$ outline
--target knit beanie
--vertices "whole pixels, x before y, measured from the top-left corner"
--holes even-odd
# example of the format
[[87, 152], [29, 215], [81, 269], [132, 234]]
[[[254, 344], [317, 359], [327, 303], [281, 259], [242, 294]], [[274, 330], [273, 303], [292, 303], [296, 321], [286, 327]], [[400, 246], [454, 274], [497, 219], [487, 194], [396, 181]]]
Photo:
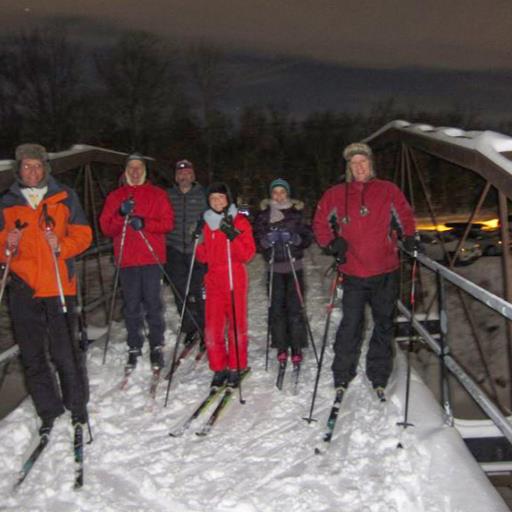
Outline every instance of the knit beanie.
[[290, 196], [290, 186], [288, 182], [285, 179], [281, 178], [277, 178], [271, 182], [269, 189], [271, 195], [273, 189], [276, 187], [280, 187], [284, 188], [287, 192], [288, 196]]
[[32, 159], [41, 161], [43, 165], [44, 176], [37, 186], [37, 188], [41, 188], [47, 185], [48, 179], [51, 172], [51, 168], [47, 151], [45, 147], [39, 144], [27, 143], [18, 146], [15, 151], [16, 167], [16, 173], [18, 182], [23, 185], [20, 175], [21, 165], [23, 159]]
[[224, 194], [227, 198], [229, 204], [233, 204], [233, 200], [231, 192], [227, 184], [226, 184], [222, 182], [214, 182], [209, 186], [207, 190], [207, 195], [208, 201], [209, 203], [209, 198], [211, 194], [217, 193]]

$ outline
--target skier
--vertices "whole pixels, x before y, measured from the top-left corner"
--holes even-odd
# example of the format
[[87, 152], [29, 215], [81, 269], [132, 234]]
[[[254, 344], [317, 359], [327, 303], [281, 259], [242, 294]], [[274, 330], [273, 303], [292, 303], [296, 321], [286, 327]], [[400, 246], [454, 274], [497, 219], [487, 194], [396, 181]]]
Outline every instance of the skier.
[[[92, 234], [75, 192], [52, 177], [48, 154], [43, 146], [36, 144], [22, 144], [16, 148], [16, 180], [0, 200], [0, 243], [2, 259], [10, 261], [9, 303], [15, 338], [19, 346], [27, 387], [41, 422], [40, 436], [48, 435], [56, 418], [68, 409], [74, 425], [86, 423], [89, 393], [85, 357], [86, 347], [80, 345], [75, 334], [76, 279], [74, 257], [88, 248], [92, 239]], [[60, 390], [53, 371], [57, 371]]]
[[[304, 289], [303, 266], [303, 250], [311, 244], [313, 238], [311, 228], [305, 224], [302, 211], [304, 207], [303, 202], [290, 198], [290, 186], [286, 180], [279, 178], [271, 182], [269, 189], [271, 198], [261, 201], [260, 206], [261, 210], [254, 221], [254, 233], [258, 248], [269, 265], [268, 279], [270, 285], [270, 272], [273, 271], [272, 291], [270, 313], [270, 324], [272, 339], [272, 347], [277, 349], [277, 358], [280, 363], [286, 362], [291, 349], [291, 362], [296, 366], [302, 362], [302, 349], [307, 346], [307, 331], [301, 311], [301, 305], [295, 285], [291, 264], [293, 264], [302, 295]], [[293, 261], [290, 260], [286, 246], [288, 244]], [[273, 254], [273, 262], [270, 261]]]
[[[250, 223], [237, 209], [233, 202], [229, 188], [223, 183], [212, 183], [208, 189], [207, 197], [210, 208], [203, 214], [205, 223], [202, 230], [203, 238], [197, 249], [198, 260], [207, 264], [207, 272], [205, 277], [206, 297], [205, 340], [210, 369], [215, 372], [211, 386], [221, 386], [227, 381], [229, 386], [238, 387], [240, 372], [247, 368], [247, 344], [248, 340], [247, 311], [248, 276], [245, 264], [251, 260], [255, 253], [255, 245]], [[228, 327], [228, 347], [226, 348], [225, 333], [226, 323]], [[234, 321], [233, 314], [236, 318], [236, 326]], [[239, 343], [235, 347], [235, 339]]]
[[[167, 259], [166, 270], [181, 297], [185, 296], [187, 279], [191, 262], [194, 242], [193, 236], [202, 214], [207, 208], [206, 194], [202, 186], [196, 181], [193, 164], [187, 160], [180, 160], [175, 166], [175, 184], [167, 190], [175, 215], [175, 228], [166, 235], [167, 251]], [[184, 315], [182, 330], [185, 334], [184, 345], [192, 343], [197, 336], [203, 339], [204, 323], [204, 300], [202, 290], [205, 271], [205, 266], [196, 260], [193, 267], [187, 304], [188, 308], [201, 332], [197, 332], [196, 326], [188, 315]], [[180, 314], [183, 305], [175, 293], [175, 301]]]
[[313, 222], [313, 230], [318, 243], [343, 262], [340, 267], [344, 275], [343, 317], [336, 334], [332, 367], [335, 388], [344, 390], [355, 376], [362, 343], [365, 303], [370, 304], [374, 325], [366, 360], [366, 374], [377, 393], [382, 393], [387, 384], [392, 368], [392, 340], [394, 307], [398, 296], [398, 270], [399, 264], [397, 237], [401, 237], [407, 249], [412, 250], [415, 246], [415, 223], [412, 210], [400, 189], [391, 182], [376, 178], [371, 148], [365, 143], [353, 143], [345, 148], [343, 155], [346, 162], [346, 183], [335, 185], [326, 191], [318, 204]]
[[165, 234], [174, 227], [174, 213], [166, 192], [147, 181], [147, 170], [144, 158], [139, 154], [133, 154], [128, 157], [122, 179], [122, 185], [108, 195], [100, 216], [101, 229], [105, 235], [113, 238], [115, 262], [122, 250], [121, 268], [119, 275], [124, 304], [123, 314], [127, 331], [128, 359], [125, 368], [127, 372], [132, 371], [135, 367], [143, 345], [143, 312], [149, 329], [150, 359], [153, 369], [158, 370], [164, 366], [162, 350], [165, 326], [163, 315], [163, 306], [160, 294], [161, 288], [161, 272], [160, 265], [166, 262], [165, 241]]

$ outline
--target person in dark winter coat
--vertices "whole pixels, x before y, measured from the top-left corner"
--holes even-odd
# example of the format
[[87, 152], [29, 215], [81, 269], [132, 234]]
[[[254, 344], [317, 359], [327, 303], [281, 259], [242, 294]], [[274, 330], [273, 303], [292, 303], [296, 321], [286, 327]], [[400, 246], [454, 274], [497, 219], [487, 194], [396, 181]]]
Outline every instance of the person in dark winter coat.
[[[175, 301], [180, 315], [182, 308], [182, 303], [180, 299], [184, 297], [191, 263], [194, 241], [194, 234], [202, 215], [207, 208], [206, 193], [202, 186], [195, 181], [195, 173], [192, 163], [187, 160], [181, 160], [176, 164], [175, 173], [175, 185], [167, 190], [173, 207], [175, 218], [175, 228], [166, 235], [167, 253], [167, 259], [166, 270], [180, 296], [175, 293]], [[193, 267], [187, 303], [187, 307], [194, 319], [195, 323], [188, 314], [184, 315], [183, 320], [182, 331], [185, 335], [184, 344], [186, 345], [192, 342], [196, 336], [204, 338], [204, 310], [203, 283], [205, 271], [205, 266], [196, 260]]]
[[405, 197], [398, 187], [392, 183], [375, 177], [371, 147], [363, 143], [353, 143], [345, 148], [343, 155], [347, 163], [346, 183], [333, 186], [324, 193], [317, 207], [313, 223], [314, 234], [320, 246], [324, 247], [341, 262], [340, 269], [344, 275], [343, 288], [343, 317], [337, 332], [334, 348], [335, 355], [332, 366], [335, 387], [345, 389], [355, 376], [362, 343], [365, 304], [369, 304], [372, 312], [374, 327], [366, 359], [366, 375], [376, 390], [385, 389], [392, 369], [392, 348], [393, 316], [398, 293], [398, 276], [399, 260], [397, 244], [397, 236], [401, 237], [407, 248], [414, 244], [415, 223], [412, 210]]
[[[49, 434], [55, 419], [68, 409], [74, 424], [87, 423], [87, 405], [89, 393], [85, 357], [86, 347], [81, 347], [75, 335], [76, 278], [74, 258], [90, 246], [92, 233], [75, 192], [55, 180], [50, 174], [51, 169], [46, 148], [37, 144], [22, 144], [16, 150], [17, 180], [0, 199], [0, 242], [2, 257], [10, 266], [9, 302], [15, 337], [19, 347], [27, 386], [37, 412], [42, 421], [39, 434]], [[59, 378], [55, 379], [55, 369]]]
[[[272, 346], [277, 349], [277, 358], [282, 363], [287, 360], [290, 350], [293, 364], [299, 364], [302, 360], [302, 349], [307, 346], [307, 332], [292, 270], [293, 263], [302, 296], [304, 291], [303, 262], [303, 250], [311, 244], [313, 238], [311, 228], [303, 221], [303, 203], [290, 198], [290, 186], [286, 180], [279, 178], [270, 183], [270, 199], [263, 200], [260, 206], [262, 210], [257, 216], [254, 225], [254, 233], [258, 249], [269, 264], [273, 253], [273, 280], [270, 313], [270, 322]], [[292, 261], [289, 256], [287, 247], [289, 247]], [[268, 276], [270, 281], [270, 268]]]
[[174, 227], [174, 213], [166, 192], [146, 181], [146, 164], [142, 155], [134, 154], [128, 157], [123, 178], [124, 184], [107, 196], [100, 218], [101, 229], [105, 235], [113, 238], [116, 263], [123, 243], [119, 277], [124, 301], [123, 314], [128, 335], [127, 340], [129, 353], [126, 370], [134, 370], [143, 345], [143, 312], [149, 329], [150, 357], [153, 368], [161, 368], [163, 364], [162, 350], [165, 326], [163, 315], [163, 305], [160, 293], [162, 273], [160, 266], [166, 263], [165, 234]]
[[[237, 386], [241, 371], [247, 368], [247, 352], [248, 336], [247, 313], [248, 277], [246, 265], [255, 255], [255, 244], [250, 223], [237, 209], [233, 201], [228, 187], [222, 183], [213, 183], [208, 189], [208, 203], [210, 207], [203, 216], [205, 222], [202, 230], [203, 240], [197, 250], [198, 260], [208, 265], [205, 278], [206, 296], [205, 339], [210, 369], [215, 372], [211, 386], [221, 386], [227, 379], [228, 385]], [[226, 325], [228, 329], [228, 339], [227, 348], [225, 337]], [[233, 316], [234, 309], [236, 325]], [[235, 346], [235, 339], [239, 342]]]

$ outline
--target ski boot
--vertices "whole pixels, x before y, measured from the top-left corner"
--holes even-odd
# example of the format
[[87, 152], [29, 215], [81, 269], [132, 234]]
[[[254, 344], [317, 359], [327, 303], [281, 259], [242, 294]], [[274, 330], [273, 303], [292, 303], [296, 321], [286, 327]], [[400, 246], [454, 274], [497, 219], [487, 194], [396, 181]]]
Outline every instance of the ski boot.
[[130, 348], [128, 354], [128, 358], [127, 362], [125, 366], [125, 372], [127, 373], [131, 373], [135, 368], [137, 364], [138, 358], [141, 354], [141, 350], [138, 348]]
[[228, 375], [226, 370], [223, 370], [215, 372], [213, 378], [211, 382], [211, 387], [220, 387], [224, 385], [227, 379]]
[[164, 360], [162, 352], [162, 347], [163, 346], [160, 345], [153, 347], [150, 352], [150, 358], [151, 366], [153, 370], [159, 370], [164, 367]]
[[240, 375], [238, 371], [236, 370], [230, 370], [228, 375], [227, 382], [228, 387], [235, 388], [239, 387], [240, 379]]

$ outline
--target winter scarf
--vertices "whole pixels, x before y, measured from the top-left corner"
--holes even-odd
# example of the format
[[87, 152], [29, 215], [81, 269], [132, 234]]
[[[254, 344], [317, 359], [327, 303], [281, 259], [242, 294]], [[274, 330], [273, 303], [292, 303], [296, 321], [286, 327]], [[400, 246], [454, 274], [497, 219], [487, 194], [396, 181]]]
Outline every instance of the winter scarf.
[[[204, 213], [203, 217], [205, 221], [209, 227], [212, 231], [219, 229], [221, 221], [224, 217], [224, 213], [216, 213], [213, 209], [209, 209]], [[228, 209], [228, 214], [234, 219], [238, 212], [238, 210], [234, 204], [231, 204]]]
[[279, 203], [273, 200], [270, 200], [270, 219], [269, 221], [271, 224], [276, 223], [284, 219], [284, 214], [280, 211], [291, 207], [292, 203], [290, 199], [288, 199], [282, 203]]

